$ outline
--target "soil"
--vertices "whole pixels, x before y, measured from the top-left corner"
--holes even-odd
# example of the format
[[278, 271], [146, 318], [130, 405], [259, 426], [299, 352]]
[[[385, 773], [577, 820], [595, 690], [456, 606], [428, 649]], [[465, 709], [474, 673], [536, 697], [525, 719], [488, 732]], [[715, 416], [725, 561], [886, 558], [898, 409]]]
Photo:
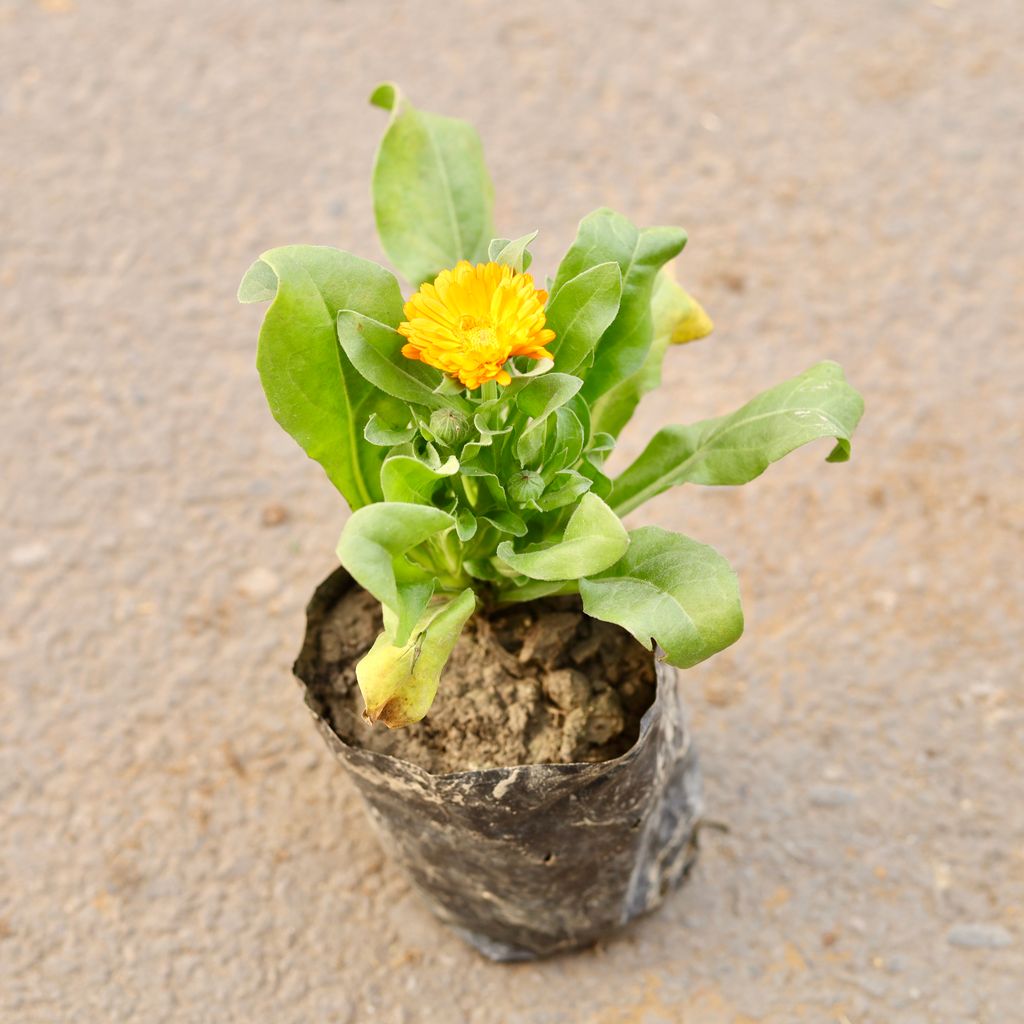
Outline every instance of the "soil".
[[653, 656], [622, 628], [586, 617], [577, 597], [550, 598], [475, 616], [467, 625], [450, 658], [430, 713], [420, 723], [398, 730], [369, 725], [362, 717], [363, 702], [355, 678], [355, 665], [382, 629], [378, 602], [358, 588], [347, 593], [329, 613], [320, 635], [321, 657], [329, 669], [318, 693], [333, 727], [346, 742], [370, 750], [401, 757], [435, 773], [537, 763], [597, 762], [620, 756], [636, 742], [641, 718], [656, 696]]

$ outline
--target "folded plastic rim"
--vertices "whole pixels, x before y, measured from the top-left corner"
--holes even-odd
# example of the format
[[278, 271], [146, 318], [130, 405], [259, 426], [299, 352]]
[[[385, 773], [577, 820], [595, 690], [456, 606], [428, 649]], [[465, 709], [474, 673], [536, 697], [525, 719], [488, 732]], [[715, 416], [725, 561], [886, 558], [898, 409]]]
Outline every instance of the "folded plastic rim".
[[352, 778], [388, 852], [402, 868], [436, 915], [488, 958], [501, 961], [526, 960], [587, 946], [658, 905], [687, 875], [697, 856], [697, 827], [703, 806], [701, 777], [696, 752], [690, 740], [674, 669], [657, 660], [656, 700], [643, 716], [636, 744], [617, 759], [594, 764], [538, 764], [433, 775], [415, 764], [348, 744], [335, 732], [321, 696], [338, 668], [322, 661], [320, 635], [331, 610], [356, 583], [340, 568], [319, 585], [308, 606], [305, 641], [294, 668], [321, 736]]

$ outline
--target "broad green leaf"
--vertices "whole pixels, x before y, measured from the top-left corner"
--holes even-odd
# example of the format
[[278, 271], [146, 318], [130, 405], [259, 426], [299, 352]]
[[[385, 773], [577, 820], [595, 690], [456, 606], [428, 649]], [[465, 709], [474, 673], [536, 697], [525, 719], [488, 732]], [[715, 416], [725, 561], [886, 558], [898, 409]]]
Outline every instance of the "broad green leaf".
[[592, 492], [602, 499], [607, 501], [612, 492], [612, 481], [601, 469], [588, 460], [584, 460], [579, 467], [579, 472], [590, 480]]
[[526, 467], [538, 464], [540, 460], [546, 437], [546, 425], [542, 422], [537, 429], [528, 428], [521, 432], [515, 443], [515, 453], [520, 467]]
[[516, 440], [516, 454], [522, 467], [537, 460], [544, 447], [549, 417], [573, 398], [580, 389], [582, 382], [579, 378], [569, 374], [549, 373], [532, 380], [520, 391], [516, 399], [517, 407], [530, 418], [528, 425], [519, 434]]
[[408, 450], [395, 453], [413, 455], [419, 457], [423, 463], [435, 470], [440, 470], [442, 465], [442, 460], [436, 447], [431, 442], [427, 442], [423, 447], [422, 453], [417, 453], [414, 446], [407, 446]]
[[372, 723], [379, 721], [391, 728], [398, 728], [422, 720], [435, 699], [441, 674], [465, 624], [475, 609], [476, 599], [472, 589], [466, 589], [453, 599], [428, 608], [404, 644], [395, 643], [392, 618], [386, 611], [385, 629], [356, 667], [357, 680], [365, 702], [364, 717]]
[[418, 430], [417, 426], [397, 427], [390, 426], [375, 413], [370, 417], [364, 428], [364, 438], [371, 444], [389, 448], [409, 441], [417, 434]]
[[574, 465], [581, 456], [585, 443], [586, 431], [575, 410], [580, 406], [565, 405], [559, 408], [546, 420], [545, 438], [542, 461], [544, 479], [549, 482], [567, 467]]
[[337, 314], [337, 339], [348, 358], [363, 377], [377, 388], [396, 399], [430, 408], [455, 408], [468, 413], [472, 406], [461, 396], [443, 396], [432, 390], [437, 381], [430, 378], [441, 376], [420, 361], [406, 359], [400, 352], [404, 339], [393, 328], [357, 312], [345, 309]]
[[463, 562], [463, 566], [471, 577], [489, 582], [505, 582], [506, 576], [497, 570], [493, 559], [482, 558], [480, 559], [468, 559]]
[[615, 437], [608, 433], [598, 432], [595, 433], [586, 453], [592, 464], [599, 467], [604, 463], [615, 447], [616, 441]]
[[575, 579], [600, 572], [618, 560], [628, 547], [629, 539], [619, 519], [601, 499], [590, 493], [586, 493], [568, 521], [562, 540], [546, 546], [517, 553], [510, 542], [504, 542], [498, 546], [496, 555], [516, 571], [532, 579], [553, 581]]
[[587, 447], [591, 440], [593, 435], [591, 422], [589, 405], [581, 393], [575, 396], [565, 407], [572, 411], [579, 421], [583, 430], [583, 448]]
[[486, 418], [478, 412], [473, 418], [473, 426], [478, 436], [475, 440], [468, 442], [464, 447], [462, 453], [463, 462], [467, 462], [478, 456], [482, 449], [491, 447], [494, 442], [494, 438], [502, 436], [511, 432], [513, 427], [509, 426], [493, 429], [488, 427]]
[[378, 502], [354, 512], [346, 522], [337, 546], [337, 554], [342, 564], [357, 582], [397, 616], [398, 622], [394, 633], [395, 643], [404, 645], [427, 605], [436, 584], [436, 578], [424, 568], [409, 561], [406, 554], [418, 545], [453, 526], [454, 518], [442, 510], [424, 505], [389, 502]]
[[713, 324], [701, 306], [676, 283], [669, 266], [656, 275], [651, 304], [653, 331], [653, 339], [645, 360], [638, 371], [611, 386], [593, 405], [592, 412], [595, 431], [606, 432], [616, 438], [631, 417], [643, 396], [661, 385], [662, 367], [669, 345], [682, 344], [705, 337], [713, 330]]
[[663, 648], [670, 664], [684, 668], [698, 663], [735, 642], [743, 631], [743, 618], [736, 576], [725, 559], [712, 548], [657, 527], [643, 527], [629, 532], [630, 546], [621, 559], [599, 575], [580, 580], [579, 588], [586, 614], [622, 626], [649, 650], [653, 639]]
[[534, 421], [544, 420], [550, 413], [567, 402], [579, 391], [582, 384], [580, 379], [569, 374], [553, 372], [530, 380], [520, 391], [516, 398], [516, 405]]
[[756, 478], [772, 463], [800, 446], [821, 437], [833, 437], [837, 442], [827, 461], [847, 461], [850, 451], [850, 438], [862, 414], [864, 402], [858, 392], [847, 383], [840, 365], [826, 360], [798, 376], [763, 393], [732, 414], [686, 426], [672, 426], [659, 431], [636, 460], [614, 481], [610, 504], [621, 516], [671, 487], [688, 482], [711, 485], [739, 485]]
[[460, 541], [465, 542], [471, 540], [477, 532], [478, 528], [478, 523], [476, 517], [470, 509], [466, 508], [461, 508], [456, 515], [456, 531]]
[[552, 596], [573, 594], [577, 592], [577, 581], [544, 581], [530, 580], [520, 577], [513, 579], [499, 577], [496, 602], [499, 606], [508, 604], [532, 601]]
[[481, 518], [493, 526], [501, 532], [508, 533], [516, 537], [523, 537], [527, 532], [527, 527], [519, 516], [508, 510], [492, 510], [481, 514]]
[[244, 276], [237, 293], [237, 298], [240, 303], [248, 303], [270, 301], [275, 298], [278, 290], [278, 276], [271, 266], [261, 258], [255, 261], [250, 267]]
[[435, 468], [412, 455], [396, 454], [386, 458], [381, 468], [380, 479], [385, 501], [431, 505], [435, 504], [434, 496], [441, 481], [457, 473], [459, 468], [458, 458], [452, 456]]
[[610, 261], [590, 267], [564, 283], [546, 308], [547, 327], [556, 332], [556, 338], [548, 345], [555, 353], [554, 370], [571, 374], [590, 365], [596, 346], [618, 312], [622, 289], [622, 275], [618, 263]]
[[626, 218], [608, 209], [598, 209], [581, 221], [576, 239], [560, 265], [552, 288], [551, 305], [555, 304], [561, 290], [570, 280], [589, 268], [611, 260], [617, 263], [622, 274], [622, 290], [619, 308], [614, 320], [604, 333], [595, 351], [593, 365], [587, 374], [583, 394], [591, 403], [616, 383], [638, 370], [644, 361], [652, 339], [651, 295], [655, 276], [660, 268], [681, 251], [686, 241], [686, 234], [680, 228], [658, 227], [639, 230]]
[[504, 482], [493, 472], [488, 469], [463, 463], [460, 467], [460, 475], [463, 479], [463, 484], [468, 494], [473, 493], [474, 508], [481, 509], [481, 515], [492, 515], [491, 509], [508, 510], [508, 500], [504, 487]]
[[373, 173], [374, 212], [383, 248], [394, 265], [416, 287], [463, 259], [481, 263], [494, 232], [492, 222], [493, 188], [485, 166], [481, 142], [474, 128], [466, 122], [416, 110], [392, 83], [384, 83], [373, 92], [370, 102], [392, 113], [377, 155]]
[[381, 498], [378, 477], [384, 452], [363, 442], [364, 429], [374, 413], [400, 418], [402, 405], [364, 380], [338, 346], [335, 325], [338, 309], [353, 308], [372, 318], [399, 323], [402, 313], [402, 297], [395, 277], [381, 267], [340, 250], [313, 246], [288, 246], [267, 251], [253, 264], [241, 282], [238, 295], [241, 302], [273, 300], [261, 326], [256, 365], [274, 418], [324, 470], [354, 510]]
[[488, 249], [488, 259], [493, 262], [509, 266], [518, 273], [523, 273], [528, 269], [533, 259], [528, 248], [538, 235], [538, 230], [514, 240], [495, 239], [490, 242]]
[[550, 486], [537, 500], [537, 504], [541, 511], [551, 511], [574, 502], [582, 495], [591, 489], [592, 484], [590, 480], [581, 474], [572, 470], [567, 470], [556, 475]]

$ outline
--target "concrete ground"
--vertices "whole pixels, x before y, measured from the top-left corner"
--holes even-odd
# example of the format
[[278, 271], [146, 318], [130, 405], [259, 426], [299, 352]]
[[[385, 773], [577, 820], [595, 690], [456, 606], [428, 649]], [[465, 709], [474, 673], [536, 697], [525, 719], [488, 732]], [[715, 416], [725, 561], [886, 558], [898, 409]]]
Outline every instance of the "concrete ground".
[[[1024, 11], [1018, 0], [868, 0], [862, 3], [401, 3], [0, 0], [0, 298], [2, 483], [0, 1017], [4, 1022], [584, 1024], [1024, 1022], [1024, 860], [1021, 397], [1024, 379], [1021, 207]], [[869, 403], [850, 465], [824, 465], [827, 446], [803, 451], [744, 490], [677, 490], [636, 515], [715, 543], [740, 570], [749, 625], [739, 646], [683, 676], [704, 760], [712, 831], [691, 884], [657, 913], [592, 952], [514, 967], [487, 964], [432, 921], [370, 834], [353, 792], [315, 734], [289, 673], [311, 588], [330, 568], [344, 509], [328, 482], [269, 418], [252, 364], [260, 309], [235, 305], [236, 282], [258, 252], [285, 242], [331, 243], [378, 258], [366, 181], [384, 118], [364, 101], [376, 81], [396, 78], [422, 106], [470, 118], [480, 127], [497, 185], [499, 228], [514, 236], [539, 227], [537, 266], [552, 269], [582, 213], [607, 203], [643, 223], [682, 223], [692, 236], [678, 269], [718, 322], [714, 338], [673, 354], [665, 385], [623, 440], [629, 456], [659, 424], [719, 413], [827, 355], [841, 360]]]

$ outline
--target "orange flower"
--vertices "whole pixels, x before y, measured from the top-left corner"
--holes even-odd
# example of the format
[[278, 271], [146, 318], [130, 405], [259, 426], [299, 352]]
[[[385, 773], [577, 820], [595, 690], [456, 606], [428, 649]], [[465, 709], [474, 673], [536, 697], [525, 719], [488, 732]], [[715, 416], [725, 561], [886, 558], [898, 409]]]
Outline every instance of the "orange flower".
[[461, 260], [453, 269], [442, 271], [433, 283], [424, 283], [403, 307], [407, 320], [398, 326], [398, 332], [409, 341], [402, 349], [402, 355], [438, 368], [472, 390], [493, 379], [506, 386], [512, 379], [503, 366], [510, 357], [521, 356], [539, 360], [553, 358], [544, 346], [556, 336], [545, 324], [544, 304], [548, 293], [535, 288], [532, 276], [493, 262], [476, 265]]

